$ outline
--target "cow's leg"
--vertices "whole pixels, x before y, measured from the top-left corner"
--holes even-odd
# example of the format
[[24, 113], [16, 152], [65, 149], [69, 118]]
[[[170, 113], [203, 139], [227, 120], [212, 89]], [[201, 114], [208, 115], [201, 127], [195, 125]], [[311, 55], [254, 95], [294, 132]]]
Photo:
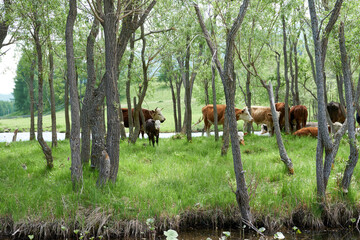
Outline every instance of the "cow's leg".
[[301, 129], [300, 124], [300, 120], [296, 120], [296, 130], [297, 130]]
[[157, 134], [156, 137], [156, 143], [158, 147], [159, 134]]
[[154, 148], [155, 146], [155, 137], [156, 136], [152, 135], [152, 144]]

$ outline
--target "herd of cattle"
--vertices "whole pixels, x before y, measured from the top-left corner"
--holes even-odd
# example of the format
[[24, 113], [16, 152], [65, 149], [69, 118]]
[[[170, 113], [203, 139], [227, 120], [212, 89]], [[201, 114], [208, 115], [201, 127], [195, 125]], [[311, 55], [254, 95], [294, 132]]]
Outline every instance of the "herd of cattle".
[[[269, 132], [271, 136], [274, 131], [274, 127], [271, 109], [270, 107], [260, 106], [252, 106], [250, 110], [246, 107], [242, 109], [235, 108], [236, 120], [243, 120], [244, 124], [251, 123], [261, 124], [262, 133]], [[308, 113], [307, 107], [303, 105], [296, 105], [288, 109], [290, 128], [294, 135], [301, 136], [309, 136], [317, 137], [318, 131], [317, 126], [313, 126], [314, 123], [307, 123]], [[156, 143], [158, 144], [159, 133], [160, 129], [160, 123], [163, 123], [166, 119], [159, 108], [155, 108], [155, 110], [142, 109], [142, 114], [145, 121], [145, 132], [147, 133], [149, 140], [149, 144], [154, 145], [156, 137]], [[331, 119], [334, 124], [334, 130], [337, 131], [342, 125], [346, 118], [346, 109], [336, 102], [331, 102], [326, 105]], [[202, 117], [195, 125], [204, 120], [204, 131], [206, 131], [208, 136], [210, 135], [210, 128], [214, 123], [214, 108], [212, 104], [202, 107]], [[275, 103], [276, 112], [279, 123], [280, 129], [285, 129], [285, 105], [283, 102]], [[218, 125], [224, 125], [225, 113], [226, 105], [219, 104], [217, 105]], [[124, 127], [129, 127], [129, 115], [127, 107], [122, 109]], [[144, 133], [141, 114], [139, 112], [140, 126], [142, 137], [144, 137]], [[239, 132], [239, 140], [241, 144], [244, 144], [244, 132]], [[356, 120], [360, 125], [360, 117], [357, 112], [356, 116]], [[132, 117], [134, 112], [132, 108]]]

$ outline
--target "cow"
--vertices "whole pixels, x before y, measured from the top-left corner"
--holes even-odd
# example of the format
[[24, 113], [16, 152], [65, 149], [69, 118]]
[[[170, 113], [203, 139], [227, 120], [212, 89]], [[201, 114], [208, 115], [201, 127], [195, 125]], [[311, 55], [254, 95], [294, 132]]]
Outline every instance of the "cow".
[[[271, 110], [271, 108], [269, 107], [257, 106], [252, 106], [251, 109], [251, 115], [253, 119], [253, 123], [254, 121], [257, 125], [261, 124], [265, 124], [271, 136], [273, 133], [273, 125], [274, 127], [273, 120]], [[276, 111], [277, 114], [277, 118], [279, 118], [280, 114], [280, 112], [278, 111]]]
[[[300, 136], [308, 136], [317, 137], [318, 135], [318, 127], [303, 127], [305, 128], [301, 128], [301, 129], [294, 132], [293, 135]], [[330, 126], [328, 126], [328, 127], [328, 131], [330, 134], [331, 130]], [[336, 131], [335, 132], [336, 134]]]
[[318, 135], [318, 127], [305, 127], [303, 128], [302, 128], [294, 132], [293, 135], [300, 136], [308, 136], [317, 137]]
[[[210, 128], [211, 126], [214, 122], [214, 111], [213, 106], [214, 105], [210, 104], [205, 106], [202, 109], [202, 114], [203, 114], [202, 118], [200, 118], [198, 122], [193, 125], [195, 125], [199, 123], [203, 120], [204, 120], [204, 131], [208, 132], [207, 133], [207, 136], [210, 136]], [[241, 109], [235, 108], [236, 121], [237, 120], [242, 120], [246, 122], [251, 122], [252, 118], [249, 112], [247, 107], [243, 108], [245, 109]], [[222, 104], [218, 104], [216, 105], [217, 109], [218, 121], [218, 125], [223, 125], [224, 123], [225, 117], [225, 113], [226, 105]]]
[[[280, 130], [284, 129], [285, 125], [285, 103], [283, 102], [277, 102], [279, 103], [275, 103], [276, 112], [277, 111], [281, 112], [280, 113], [279, 122]], [[290, 108], [288, 106], [288, 112], [290, 112]]]
[[153, 146], [154, 148], [155, 146], [155, 136], [156, 138], [156, 144], [158, 145], [159, 134], [160, 130], [160, 120], [148, 119], [145, 124], [145, 129], [148, 136], [149, 141], [149, 145], [151, 145], [151, 141]]
[[239, 144], [244, 145], [245, 145], [244, 136], [248, 134], [243, 132], [238, 132], [238, 134]]
[[344, 123], [346, 118], [346, 111], [345, 107], [341, 106], [340, 103], [331, 101], [333, 102], [328, 103], [327, 105], [327, 109], [330, 116], [330, 118], [333, 123], [337, 122]]
[[306, 126], [307, 119], [308, 115], [307, 107], [303, 105], [295, 105], [297, 106], [292, 106], [290, 109], [289, 120], [291, 131], [295, 130], [294, 129], [294, 125], [296, 124], [296, 130], [298, 130]]
[[[167, 119], [163, 116], [161, 111], [162, 109], [156, 107], [155, 110], [142, 109], [143, 114], [145, 119], [145, 122], [149, 119], [159, 120], [162, 123]], [[129, 127], [128, 112], [128, 108], [122, 108], [122, 110], [124, 126], [127, 128]], [[139, 112], [140, 128], [140, 132], [142, 136], [143, 139], [144, 137], [144, 132], [141, 119], [141, 115]], [[134, 120], [134, 109], [132, 109], [132, 114]]]

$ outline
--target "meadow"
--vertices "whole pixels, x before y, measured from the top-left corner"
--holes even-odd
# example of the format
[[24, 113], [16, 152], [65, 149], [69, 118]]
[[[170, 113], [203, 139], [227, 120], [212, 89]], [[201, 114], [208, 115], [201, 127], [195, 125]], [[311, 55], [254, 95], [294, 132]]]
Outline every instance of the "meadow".
[[[24, 236], [45, 231], [60, 235], [71, 229], [104, 234], [143, 234], [150, 230], [145, 221], [152, 219], [157, 230], [182, 229], [190, 226], [205, 228], [239, 227], [240, 221], [238, 208], [233, 190], [236, 188], [231, 150], [226, 156], [220, 156], [221, 141], [215, 142], [213, 137], [195, 137], [192, 142], [187, 142], [185, 137], [178, 136], [168, 139], [161, 139], [158, 147], [149, 147], [147, 139], [139, 139], [135, 146], [121, 141], [118, 178], [115, 184], [110, 183], [100, 189], [96, 187], [98, 172], [85, 165], [83, 176], [83, 190], [79, 193], [73, 193], [72, 188], [70, 170], [71, 165], [69, 144], [67, 140], [59, 142], [59, 146], [53, 149], [54, 169], [48, 171], [40, 145], [36, 141], [28, 142], [0, 143], [0, 215], [1, 221], [0, 230], [3, 234], [11, 225], [13, 229], [21, 228]], [[357, 217], [356, 213], [360, 196], [359, 190], [360, 171], [356, 167], [352, 180], [350, 191], [346, 196], [342, 195], [339, 185], [349, 153], [349, 145], [346, 138], [343, 139], [330, 177], [327, 194], [329, 216], [320, 211], [316, 196], [315, 156], [317, 140], [310, 137], [299, 138], [291, 135], [282, 135], [288, 153], [294, 164], [295, 175], [288, 175], [286, 168], [280, 159], [275, 137], [248, 135], [244, 137], [246, 146], [241, 146], [241, 157], [246, 173], [251, 209], [258, 226], [264, 226], [269, 232], [283, 227], [320, 228], [326, 226], [334, 227], [354, 225], [353, 219]]]

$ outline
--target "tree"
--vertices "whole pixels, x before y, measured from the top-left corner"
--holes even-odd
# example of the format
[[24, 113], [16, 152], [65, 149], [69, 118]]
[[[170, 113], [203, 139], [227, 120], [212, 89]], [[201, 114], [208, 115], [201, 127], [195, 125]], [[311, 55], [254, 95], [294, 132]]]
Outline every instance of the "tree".
[[12, 4], [10, 0], [4, 0], [4, 13], [1, 14], [0, 19], [0, 49], [4, 46], [8, 45], [12, 43], [12, 41], [9, 41], [9, 43], [4, 43], [4, 41], [8, 33], [9, 28], [11, 21], [11, 16], [10, 18], [11, 12], [11, 6]]
[[194, 5], [198, 20], [208, 45], [211, 51], [219, 73], [223, 83], [226, 99], [226, 118], [228, 122], [231, 139], [235, 174], [237, 183], [236, 196], [237, 202], [240, 209], [242, 218], [245, 223], [252, 225], [252, 216], [250, 211], [249, 200], [243, 168], [241, 159], [240, 149], [237, 132], [237, 124], [235, 114], [235, 104], [234, 100], [236, 87], [235, 86], [236, 82], [234, 78], [234, 65], [233, 61], [234, 41], [236, 34], [240, 27], [246, 12], [250, 0], [244, 0], [237, 17], [234, 22], [227, 36], [226, 43], [226, 51], [224, 59], [224, 67], [221, 66], [215, 46], [206, 28], [199, 8], [197, 4]]
[[82, 177], [83, 179], [82, 166], [80, 152], [80, 114], [78, 95], [78, 91], [76, 83], [76, 76], [75, 63], [73, 41], [73, 32], [74, 24], [76, 19], [77, 11], [77, 0], [69, 0], [70, 7], [66, 24], [66, 30], [65, 34], [66, 42], [67, 72], [67, 77], [69, 81], [71, 104], [71, 135], [70, 139], [71, 155], [71, 177], [73, 189], [75, 191], [79, 191], [82, 186]]
[[[318, 110], [318, 140], [316, 154], [316, 167], [317, 189], [317, 194], [320, 200], [324, 201], [326, 197], [325, 193], [333, 161], [339, 146], [340, 140], [345, 131], [346, 125], [345, 123], [335, 136], [335, 141], [333, 142], [330, 137], [327, 126], [326, 111], [325, 99], [324, 82], [324, 65], [329, 34], [338, 18], [343, 0], [337, 0], [331, 14], [328, 24], [326, 25], [324, 34], [322, 38], [320, 38], [318, 21], [316, 13], [315, 4], [313, 0], [308, 0], [312, 31], [315, 50], [316, 81], [317, 88]], [[323, 155], [325, 151], [325, 161], [323, 161]]]

